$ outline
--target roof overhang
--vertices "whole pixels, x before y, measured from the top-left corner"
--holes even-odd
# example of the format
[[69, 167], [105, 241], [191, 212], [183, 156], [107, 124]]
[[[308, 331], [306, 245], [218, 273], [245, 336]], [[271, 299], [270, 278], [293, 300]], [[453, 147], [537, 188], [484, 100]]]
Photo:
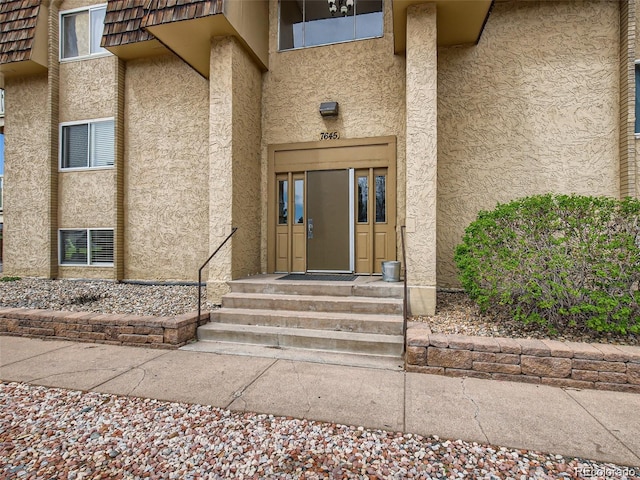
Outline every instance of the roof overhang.
[[406, 32], [407, 10], [411, 5], [427, 3], [435, 3], [437, 11], [437, 46], [471, 45], [476, 44], [479, 40], [490, 12], [493, 0], [393, 0], [394, 51], [397, 54], [404, 52], [406, 48]]
[[113, 46], [104, 46], [108, 51], [120, 58], [124, 60], [130, 60], [165, 54], [169, 51], [156, 39], [144, 41]]
[[209, 78], [209, 72], [211, 47], [211, 40], [218, 36], [235, 36], [262, 69], [266, 71], [268, 63], [268, 2], [264, 0], [257, 2], [247, 2], [240, 0], [231, 1], [224, 1], [224, 12], [197, 18], [144, 26], [143, 28], [154, 36], [165, 46], [183, 59], [203, 76]]
[[38, 12], [32, 45], [27, 58], [0, 64], [0, 73], [3, 77], [8, 78], [17, 76], [34, 75], [46, 73], [48, 68], [48, 47], [47, 43], [48, 33], [48, 10], [46, 2], [42, 2]]

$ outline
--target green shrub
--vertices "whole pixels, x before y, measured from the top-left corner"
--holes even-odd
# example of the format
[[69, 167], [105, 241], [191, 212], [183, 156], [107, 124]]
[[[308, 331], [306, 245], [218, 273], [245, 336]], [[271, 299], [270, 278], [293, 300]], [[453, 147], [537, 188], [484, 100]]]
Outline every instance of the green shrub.
[[491, 310], [506, 313], [519, 321], [540, 323], [552, 330], [561, 330], [567, 326], [622, 333], [640, 333], [640, 201], [631, 199], [620, 201], [603, 197], [566, 196], [549, 194], [520, 199], [507, 204], [501, 204], [491, 212], [481, 212], [465, 231], [462, 243], [455, 250], [455, 261], [460, 273], [460, 280], [467, 293], [476, 300], [483, 311]]
[[0, 282], [8, 282], [17, 281], [21, 279], [20, 277], [10, 276], [5, 276], [0, 278]]

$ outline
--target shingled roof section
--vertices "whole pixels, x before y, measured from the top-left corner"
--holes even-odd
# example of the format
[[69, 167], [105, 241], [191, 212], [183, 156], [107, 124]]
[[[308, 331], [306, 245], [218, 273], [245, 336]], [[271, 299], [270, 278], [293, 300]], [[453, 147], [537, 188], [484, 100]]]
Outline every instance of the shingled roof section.
[[2, 0], [0, 3], [0, 64], [5, 64], [30, 60], [35, 35], [36, 27], [41, 0]]
[[223, 0], [150, 0], [148, 10], [143, 21], [143, 26], [146, 27], [174, 22], [185, 20], [189, 20], [218, 14], [223, 12]]
[[103, 36], [101, 42], [101, 47], [112, 47], [150, 40], [154, 38], [151, 34], [141, 29], [141, 23], [145, 13], [144, 6], [149, 0], [108, 0], [104, 25]]

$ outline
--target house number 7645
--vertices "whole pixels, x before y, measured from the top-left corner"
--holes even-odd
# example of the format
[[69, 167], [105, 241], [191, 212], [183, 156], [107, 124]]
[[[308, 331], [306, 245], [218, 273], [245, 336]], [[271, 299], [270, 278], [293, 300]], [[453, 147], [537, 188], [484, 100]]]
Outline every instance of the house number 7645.
[[321, 132], [320, 135], [320, 140], [336, 140], [340, 138], [340, 134], [336, 131], [332, 131], [334, 132]]

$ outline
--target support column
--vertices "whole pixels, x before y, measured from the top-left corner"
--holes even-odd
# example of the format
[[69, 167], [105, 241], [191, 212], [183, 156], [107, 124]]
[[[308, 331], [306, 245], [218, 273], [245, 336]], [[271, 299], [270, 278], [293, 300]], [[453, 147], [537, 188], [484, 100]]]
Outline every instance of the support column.
[[634, 129], [635, 115], [635, 100], [636, 96], [635, 87], [636, 23], [635, 0], [620, 1], [620, 198], [628, 197], [638, 197], [636, 173], [636, 163]]
[[[209, 249], [212, 253], [231, 231], [232, 227], [233, 159], [232, 140], [233, 104], [232, 57], [233, 45], [231, 37], [216, 37], [211, 42], [210, 70], [209, 167]], [[219, 302], [222, 296], [228, 292], [227, 282], [232, 279], [232, 258], [233, 238], [210, 262], [208, 271], [207, 294], [209, 301]]]
[[124, 153], [125, 143], [124, 139], [125, 125], [124, 111], [125, 103], [125, 86], [126, 64], [124, 60], [118, 58], [115, 68], [115, 79], [114, 77], [116, 96], [114, 106], [115, 130], [115, 186], [114, 193], [115, 197], [114, 202], [115, 209], [114, 216], [114, 259], [113, 280], [119, 281], [124, 279], [125, 258], [124, 253], [124, 231], [125, 227], [124, 214]]
[[435, 314], [436, 296], [436, 209], [437, 187], [437, 45], [436, 8], [435, 4], [418, 4], [407, 8], [406, 84], [406, 226], [407, 270], [409, 285], [409, 307], [412, 315], [431, 315]]
[[217, 302], [228, 290], [228, 281], [260, 272], [261, 198], [261, 70], [234, 37], [219, 37], [213, 39], [211, 47], [210, 74], [210, 199], [209, 203], [210, 233], [210, 251], [214, 250], [231, 231], [232, 227], [239, 227], [230, 243], [213, 259], [209, 268], [207, 289], [209, 300]]

